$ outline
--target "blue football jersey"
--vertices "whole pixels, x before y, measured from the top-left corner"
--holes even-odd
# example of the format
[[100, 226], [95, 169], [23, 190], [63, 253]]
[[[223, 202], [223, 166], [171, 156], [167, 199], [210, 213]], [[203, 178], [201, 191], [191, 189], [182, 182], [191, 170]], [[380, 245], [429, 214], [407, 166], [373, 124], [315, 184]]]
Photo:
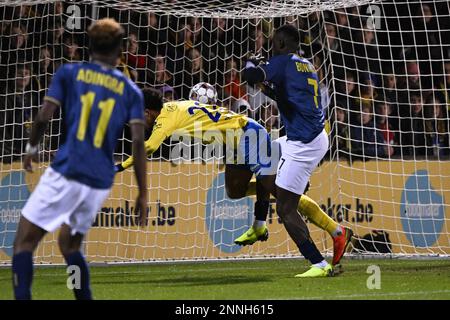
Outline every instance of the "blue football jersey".
[[113, 154], [118, 138], [121, 136], [125, 122], [144, 121], [143, 102], [143, 96], [140, 89], [120, 72], [114, 68], [95, 62], [83, 62], [81, 63], [65, 64], [58, 69], [53, 78], [45, 99], [61, 106], [62, 122], [62, 131], [59, 149], [51, 165], [53, 169], [66, 177], [95, 188], [104, 189], [111, 187], [114, 177], [114, 167]]
[[261, 66], [265, 74], [265, 80], [273, 84], [275, 93], [277, 97], [277, 103], [283, 123], [285, 127], [287, 138], [291, 140], [297, 140], [307, 143], [313, 140], [317, 135], [321, 133], [324, 127], [324, 115], [322, 110], [320, 89], [318, 76], [312, 64], [306, 59], [294, 54], [289, 54], [285, 55], [278, 55], [271, 58], [267, 64]]

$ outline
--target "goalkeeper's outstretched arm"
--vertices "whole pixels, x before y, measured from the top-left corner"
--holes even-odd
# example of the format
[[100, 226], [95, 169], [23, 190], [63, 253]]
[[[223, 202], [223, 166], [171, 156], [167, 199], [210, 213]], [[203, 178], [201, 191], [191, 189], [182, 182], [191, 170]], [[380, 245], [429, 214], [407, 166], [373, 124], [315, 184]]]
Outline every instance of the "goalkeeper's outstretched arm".
[[[158, 130], [155, 130], [151, 135], [149, 139], [144, 143], [145, 153], [148, 157], [149, 156], [155, 152], [160, 146], [167, 137], [167, 135], [162, 132]], [[125, 161], [121, 163], [116, 165], [116, 172], [120, 172], [131, 167], [135, 161], [133, 156], [130, 157], [128, 157]]]

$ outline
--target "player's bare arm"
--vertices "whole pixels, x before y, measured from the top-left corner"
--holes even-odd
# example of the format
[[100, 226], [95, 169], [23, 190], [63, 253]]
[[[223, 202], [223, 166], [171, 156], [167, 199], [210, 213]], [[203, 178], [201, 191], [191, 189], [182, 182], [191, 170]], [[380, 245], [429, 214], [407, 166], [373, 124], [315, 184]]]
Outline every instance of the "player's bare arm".
[[147, 224], [147, 195], [146, 162], [146, 154], [144, 144], [144, 123], [140, 122], [135, 122], [130, 124], [133, 144], [132, 148], [133, 152], [134, 161], [135, 175], [139, 191], [136, 201], [136, 205], [135, 207], [138, 214], [138, 221], [139, 225], [144, 226]]
[[23, 165], [24, 169], [29, 172], [33, 172], [32, 162], [33, 158], [37, 155], [39, 142], [44, 134], [50, 120], [55, 112], [59, 106], [56, 103], [46, 99], [44, 102], [42, 107], [39, 111], [33, 125], [30, 138], [26, 150], [26, 155], [24, 156]]

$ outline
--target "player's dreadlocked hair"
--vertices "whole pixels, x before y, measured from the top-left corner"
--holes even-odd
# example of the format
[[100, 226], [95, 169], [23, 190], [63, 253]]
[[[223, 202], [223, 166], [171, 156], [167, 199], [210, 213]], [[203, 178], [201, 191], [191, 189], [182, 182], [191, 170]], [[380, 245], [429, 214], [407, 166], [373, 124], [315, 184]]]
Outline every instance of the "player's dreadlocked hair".
[[90, 48], [91, 52], [105, 55], [109, 55], [114, 52], [116, 52], [121, 48], [123, 39], [125, 34], [124, 30], [120, 24], [113, 19], [109, 18], [105, 18], [97, 21], [92, 25], [88, 28], [88, 34], [90, 41]]

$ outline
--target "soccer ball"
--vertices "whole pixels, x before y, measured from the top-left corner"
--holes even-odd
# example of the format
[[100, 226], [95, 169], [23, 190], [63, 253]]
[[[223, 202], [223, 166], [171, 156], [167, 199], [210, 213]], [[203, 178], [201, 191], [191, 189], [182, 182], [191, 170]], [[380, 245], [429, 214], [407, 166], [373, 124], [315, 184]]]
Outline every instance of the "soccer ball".
[[217, 92], [214, 87], [210, 84], [205, 82], [200, 82], [192, 87], [189, 94], [189, 99], [192, 100], [197, 101], [203, 104], [214, 105], [216, 105], [217, 101]]

